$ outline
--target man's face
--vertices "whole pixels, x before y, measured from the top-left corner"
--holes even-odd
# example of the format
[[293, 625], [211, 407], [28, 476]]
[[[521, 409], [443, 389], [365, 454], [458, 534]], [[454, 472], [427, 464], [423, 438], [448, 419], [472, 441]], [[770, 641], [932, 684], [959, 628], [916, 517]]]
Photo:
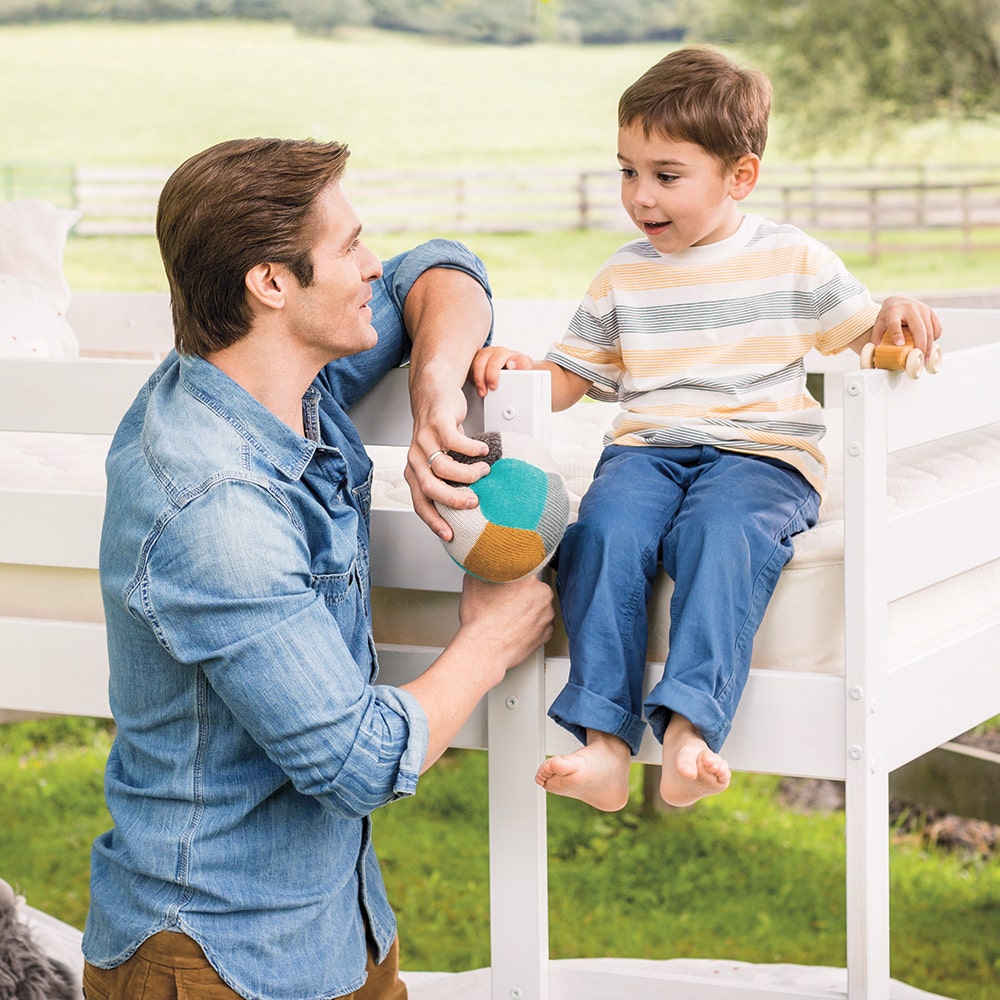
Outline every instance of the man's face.
[[367, 350], [375, 345], [378, 336], [372, 325], [372, 314], [368, 304], [371, 298], [370, 283], [382, 275], [381, 262], [360, 239], [361, 225], [353, 208], [339, 184], [335, 181], [317, 199], [318, 236], [312, 250], [313, 280], [309, 286], [303, 288], [292, 278], [287, 306], [293, 333], [304, 347], [315, 352], [321, 366], [334, 359]]

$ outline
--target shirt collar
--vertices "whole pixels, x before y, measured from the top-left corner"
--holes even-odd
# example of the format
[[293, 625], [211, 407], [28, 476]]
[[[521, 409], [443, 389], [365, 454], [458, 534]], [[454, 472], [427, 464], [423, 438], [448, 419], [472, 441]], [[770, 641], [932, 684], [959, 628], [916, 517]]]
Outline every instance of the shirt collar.
[[[224, 420], [285, 477], [299, 480], [319, 447], [319, 442], [300, 435], [264, 406], [240, 385], [207, 360], [195, 355], [180, 355], [180, 378], [185, 389], [207, 406], [220, 418]], [[304, 422], [308, 433], [315, 433], [318, 439], [320, 391], [312, 384], [303, 396]]]

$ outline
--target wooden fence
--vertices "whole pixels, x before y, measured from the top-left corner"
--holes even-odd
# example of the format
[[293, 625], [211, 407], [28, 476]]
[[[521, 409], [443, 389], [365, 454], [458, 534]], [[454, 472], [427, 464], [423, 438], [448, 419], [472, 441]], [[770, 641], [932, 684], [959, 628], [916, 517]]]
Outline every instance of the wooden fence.
[[[865, 169], [827, 169], [766, 165], [762, 180], [744, 206], [774, 220], [796, 224], [841, 250], [864, 251], [874, 258], [887, 251], [1000, 249], [1000, 170], [960, 165]], [[618, 199], [618, 172], [545, 170], [444, 172], [387, 172], [356, 170], [349, 175], [349, 189], [370, 233], [399, 232], [485, 233], [550, 231], [599, 228], [632, 231]], [[152, 235], [157, 195], [170, 172], [167, 168], [143, 167], [98, 168], [53, 164], [0, 164], [0, 196], [7, 200], [34, 196], [84, 212], [74, 231], [76, 235]]]

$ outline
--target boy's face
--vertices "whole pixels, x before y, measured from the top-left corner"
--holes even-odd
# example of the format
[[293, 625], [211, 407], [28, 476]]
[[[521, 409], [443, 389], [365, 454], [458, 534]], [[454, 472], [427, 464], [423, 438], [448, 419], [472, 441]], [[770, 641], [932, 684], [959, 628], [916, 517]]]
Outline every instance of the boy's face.
[[669, 139], [654, 133], [646, 137], [640, 124], [619, 129], [618, 157], [621, 167], [621, 201], [631, 219], [661, 254], [675, 253], [693, 246], [715, 243], [732, 235], [739, 228], [741, 217], [737, 202], [748, 193], [737, 179], [738, 169], [725, 172], [719, 160], [697, 144]]

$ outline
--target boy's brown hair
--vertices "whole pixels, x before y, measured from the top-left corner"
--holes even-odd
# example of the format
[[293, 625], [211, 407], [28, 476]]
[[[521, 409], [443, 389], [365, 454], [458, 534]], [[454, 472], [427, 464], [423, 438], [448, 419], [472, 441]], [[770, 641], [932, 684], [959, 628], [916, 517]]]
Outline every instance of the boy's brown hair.
[[762, 157], [767, 138], [771, 93], [770, 82], [763, 73], [738, 66], [714, 48], [694, 46], [674, 51], [650, 68], [622, 94], [619, 104], [618, 122], [620, 129], [640, 125], [646, 137], [655, 134], [677, 141], [695, 143], [716, 157], [724, 167], [733, 166], [743, 156], [749, 153]]
[[216, 145], [188, 159], [170, 176], [159, 197], [156, 232], [170, 290], [176, 346], [179, 352], [203, 356], [231, 345], [249, 332], [252, 316], [243, 279], [249, 270], [261, 263], [285, 264], [303, 287], [313, 280], [312, 248], [318, 236], [315, 206], [320, 193], [343, 175], [350, 150], [342, 143], [258, 138], [231, 140]]

